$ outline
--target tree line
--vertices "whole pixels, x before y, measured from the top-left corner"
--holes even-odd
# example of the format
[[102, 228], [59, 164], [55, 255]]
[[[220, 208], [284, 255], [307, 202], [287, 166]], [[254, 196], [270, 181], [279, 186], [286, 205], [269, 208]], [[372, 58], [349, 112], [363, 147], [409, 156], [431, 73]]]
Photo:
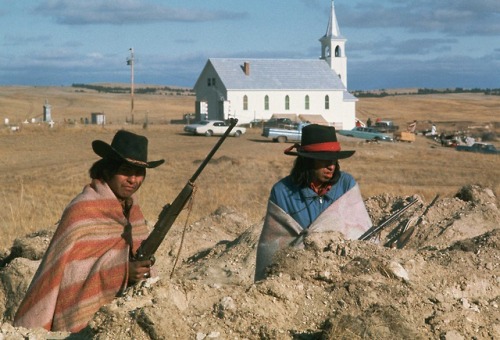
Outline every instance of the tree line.
[[[183, 94], [190, 95], [194, 95], [193, 89], [179, 88], [174, 88], [165, 86], [163, 87], [140, 87], [134, 89], [134, 93], [141, 94], [161, 94], [166, 92], [169, 93], [175, 93], [179, 95]], [[130, 93], [131, 89], [130, 87], [117, 86], [95, 85], [89, 84], [75, 83], [71, 85], [74, 88], [79, 88], [97, 91], [97, 92], [110, 93]]]
[[384, 89], [377, 91], [365, 91], [357, 90], [353, 91], [353, 95], [357, 97], [381, 97], [401, 95], [416, 95], [439, 94], [464, 93], [482, 93], [486, 95], [500, 95], [500, 88], [492, 89], [482, 89], [478, 88], [466, 89], [462, 88], [442, 89], [436, 89], [420, 88], [414, 92], [397, 92], [389, 93]]

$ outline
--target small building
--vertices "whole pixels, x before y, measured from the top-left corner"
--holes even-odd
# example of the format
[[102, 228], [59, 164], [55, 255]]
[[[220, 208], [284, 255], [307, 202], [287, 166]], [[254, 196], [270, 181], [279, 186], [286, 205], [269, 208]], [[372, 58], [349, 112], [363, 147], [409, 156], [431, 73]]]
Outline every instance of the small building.
[[52, 121], [51, 112], [51, 106], [48, 102], [47, 98], [43, 107], [43, 122], [50, 122]]
[[91, 113], [91, 124], [100, 125], [105, 125], [106, 123], [106, 118], [104, 113]]

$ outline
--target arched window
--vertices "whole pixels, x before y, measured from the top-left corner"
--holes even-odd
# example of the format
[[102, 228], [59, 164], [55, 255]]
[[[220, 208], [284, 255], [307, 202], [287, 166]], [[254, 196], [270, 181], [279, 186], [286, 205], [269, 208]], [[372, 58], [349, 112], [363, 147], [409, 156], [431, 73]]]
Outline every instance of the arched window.
[[341, 57], [341, 51], [340, 46], [336, 46], [335, 51], [335, 57]]
[[286, 95], [285, 98], [285, 110], [290, 110], [290, 100], [289, 95]]
[[306, 95], [305, 98], [305, 109], [308, 110], [310, 109], [310, 104], [309, 95]]
[[244, 95], [243, 100], [243, 110], [248, 110], [248, 96], [246, 95]]
[[331, 109], [330, 108], [329, 96], [327, 95], [325, 95], [325, 109], [327, 110]]
[[269, 97], [267, 94], [264, 99], [264, 108], [265, 110], [269, 110]]

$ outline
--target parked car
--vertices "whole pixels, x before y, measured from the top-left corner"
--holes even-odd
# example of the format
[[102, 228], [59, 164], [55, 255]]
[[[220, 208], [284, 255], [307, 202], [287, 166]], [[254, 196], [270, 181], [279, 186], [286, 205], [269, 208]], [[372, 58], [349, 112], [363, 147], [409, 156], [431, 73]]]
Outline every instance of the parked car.
[[351, 130], [339, 130], [338, 133], [345, 136], [365, 139], [367, 140], [386, 141], [393, 142], [393, 137], [389, 135], [380, 132], [373, 128], [363, 127], [356, 127]]
[[496, 147], [492, 144], [488, 143], [476, 142], [470, 146], [466, 145], [460, 145], [456, 146], [456, 150], [459, 151], [463, 151], [480, 153], [491, 154], [500, 154], [500, 150], [496, 149]]
[[[184, 127], [184, 131], [190, 134], [197, 135], [213, 136], [214, 135], [223, 135], [228, 128], [229, 124], [223, 121], [219, 120], [203, 120], [194, 124], [187, 125]], [[231, 136], [238, 137], [246, 132], [246, 128], [239, 126], [235, 126], [231, 131], [229, 135]]]

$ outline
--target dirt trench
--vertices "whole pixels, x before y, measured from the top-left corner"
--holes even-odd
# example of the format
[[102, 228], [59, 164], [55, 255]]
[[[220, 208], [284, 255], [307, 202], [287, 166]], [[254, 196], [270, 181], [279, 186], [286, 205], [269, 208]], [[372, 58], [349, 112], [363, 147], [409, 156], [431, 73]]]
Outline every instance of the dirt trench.
[[[126, 294], [100, 309], [86, 328], [78, 334], [58, 333], [12, 327], [11, 320], [50, 239], [51, 231], [42, 231], [17, 239], [11, 249], [2, 251], [0, 274], [0, 311], [2, 316], [1, 337], [17, 339], [74, 338], [112, 339], [123, 338], [146, 339], [336, 339], [491, 339], [500, 338], [500, 213], [497, 199], [491, 189], [477, 186], [465, 186], [452, 198], [437, 198], [425, 203], [420, 197], [402, 197], [387, 195], [371, 197], [365, 202], [373, 222], [377, 224], [415, 198], [420, 200], [382, 233], [380, 245], [362, 241], [350, 241], [335, 233], [310, 235], [305, 241], [305, 249], [288, 248], [278, 254], [275, 263], [268, 268], [268, 279], [253, 283], [256, 245], [263, 223], [248, 225], [244, 216], [227, 207], [221, 207], [210, 215], [188, 226], [177, 267], [172, 271], [182, 232], [181, 228], [173, 228], [156, 256], [158, 276], [130, 289]], [[392, 239], [405, 228], [410, 231], [401, 249]]]

